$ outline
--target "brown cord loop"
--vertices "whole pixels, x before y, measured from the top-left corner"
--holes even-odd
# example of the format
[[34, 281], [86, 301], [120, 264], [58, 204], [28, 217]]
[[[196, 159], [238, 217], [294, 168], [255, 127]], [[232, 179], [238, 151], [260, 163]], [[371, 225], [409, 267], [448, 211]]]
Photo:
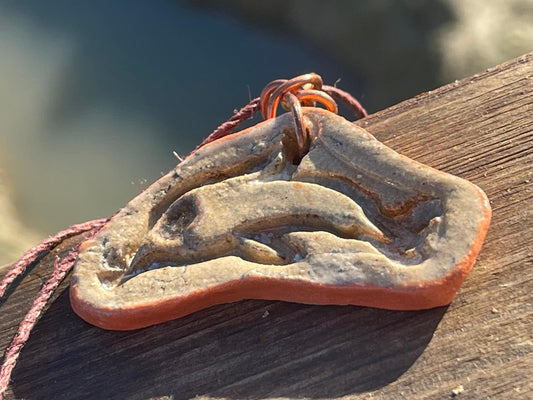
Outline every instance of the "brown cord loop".
[[300, 152], [302, 156], [305, 151], [309, 137], [303, 117], [302, 106], [316, 106], [317, 102], [325, 106], [330, 112], [337, 113], [338, 109], [336, 102], [330, 95], [323, 90], [323, 83], [321, 77], [314, 73], [310, 73], [287, 80], [282, 79], [273, 81], [266, 85], [261, 94], [260, 101], [260, 106], [262, 114], [265, 119], [270, 119], [276, 116], [278, 106], [281, 104], [287, 111], [291, 111], [293, 115], [297, 141]]

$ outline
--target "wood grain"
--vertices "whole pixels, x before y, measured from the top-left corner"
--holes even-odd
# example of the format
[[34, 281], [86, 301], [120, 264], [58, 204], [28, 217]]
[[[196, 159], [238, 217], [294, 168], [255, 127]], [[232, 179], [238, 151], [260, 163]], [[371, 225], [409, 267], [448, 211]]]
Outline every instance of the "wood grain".
[[[416, 312], [399, 312], [347, 306], [310, 306], [280, 302], [248, 301], [213, 307], [172, 322], [132, 332], [109, 332], [87, 325], [71, 311], [65, 286], [35, 328], [14, 372], [8, 398], [43, 399], [140, 399], [159, 398], [188, 399], [194, 397], [240, 399], [286, 398], [415, 399], [445, 399], [453, 396], [453, 389], [463, 386], [459, 399], [521, 399], [533, 398], [533, 227], [532, 199], [533, 160], [533, 54], [528, 54], [480, 74], [421, 95], [357, 122], [395, 150], [418, 161], [470, 180], [485, 190], [493, 207], [493, 222], [477, 263], [450, 307]], [[11, 292], [0, 309], [0, 345], [5, 348], [43, 279], [51, 269], [53, 253], [43, 259]], [[63, 255], [76, 239], [72, 239], [57, 251]]]

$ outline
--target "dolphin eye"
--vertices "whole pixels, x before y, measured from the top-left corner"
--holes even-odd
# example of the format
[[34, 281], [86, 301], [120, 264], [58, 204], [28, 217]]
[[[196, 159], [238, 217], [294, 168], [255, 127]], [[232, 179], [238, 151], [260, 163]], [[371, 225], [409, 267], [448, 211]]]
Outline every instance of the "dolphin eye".
[[192, 196], [185, 196], [178, 200], [167, 210], [163, 216], [160, 233], [165, 239], [171, 239], [179, 235], [182, 235], [185, 230], [193, 221], [197, 215], [197, 208]]

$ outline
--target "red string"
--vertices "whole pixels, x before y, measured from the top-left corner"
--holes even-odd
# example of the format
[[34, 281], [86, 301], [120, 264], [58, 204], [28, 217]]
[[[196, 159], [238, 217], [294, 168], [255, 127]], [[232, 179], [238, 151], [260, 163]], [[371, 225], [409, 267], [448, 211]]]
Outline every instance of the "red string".
[[344, 103], [350, 107], [354, 112], [359, 119], [367, 117], [368, 115], [367, 111], [363, 107], [351, 94], [338, 88], [333, 86], [323, 85], [322, 88], [323, 90], [335, 99], [340, 101]]
[[245, 121], [251, 118], [259, 109], [260, 101], [259, 97], [250, 101], [250, 103], [243, 107], [237, 112], [227, 121], [222, 124], [217, 128], [202, 142], [196, 147], [195, 151], [209, 143], [220, 138], [230, 134], [232, 130]]
[[19, 276], [25, 272], [28, 266], [32, 264], [43, 255], [51, 250], [65, 240], [82, 232], [93, 229], [99, 225], [104, 223], [107, 219], [101, 219], [86, 222], [84, 223], [73, 225], [65, 230], [59, 232], [53, 236], [48, 238], [29, 250], [16, 262], [2, 279], [0, 283], [0, 298], [2, 298], [10, 284]]
[[[50, 297], [74, 265], [78, 255], [80, 243], [79, 242], [63, 260], [55, 259], [53, 274], [39, 292], [30, 309], [19, 326], [16, 334], [6, 351], [0, 371], [0, 400], [2, 400], [10, 381], [10, 377], [22, 349], [29, 337], [31, 331], [41, 315]], [[17, 278], [23, 274], [29, 266], [65, 240], [83, 232], [91, 231], [90, 236], [95, 235], [109, 219], [99, 219], [72, 226], [43, 241], [28, 251], [17, 261], [0, 282], [0, 300], [4, 295], [7, 289]], [[255, 98], [210, 134], [193, 152], [213, 141], [229, 134], [239, 125], [250, 118], [259, 110], [260, 98]], [[322, 89], [334, 98], [348, 104], [359, 118], [367, 117], [367, 113], [360, 103], [348, 93], [332, 86], [323, 86]]]
[[[31, 331], [41, 315], [49, 299], [53, 293], [73, 266], [79, 253], [80, 242], [73, 249], [62, 261], [56, 258], [52, 275], [47, 282], [43, 285], [34, 301], [32, 306], [20, 324], [16, 334], [5, 353], [4, 358], [0, 371], [0, 400], [3, 398], [9, 384], [11, 374], [16, 364], [17, 360], [24, 345], [28, 339]], [[98, 232], [108, 219], [100, 219], [86, 222], [81, 224], [75, 225], [49, 238], [30, 250], [19, 260], [2, 280], [0, 285], [1, 293], [0, 297], [2, 297], [7, 287], [19, 276], [24, 273], [27, 267], [34, 262], [46, 252], [51, 250], [63, 241], [68, 238], [87, 231], [91, 231], [90, 237]]]
[[[245, 121], [253, 117], [254, 114], [259, 111], [261, 99], [259, 97], [252, 100], [237, 112], [228, 120], [215, 129], [204, 141], [200, 143], [193, 152], [194, 152], [209, 143], [228, 135], [238, 126]], [[333, 86], [323, 85], [321, 90], [323, 90], [335, 99], [348, 105], [359, 119], [368, 116], [367, 112], [361, 104], [349, 93]]]

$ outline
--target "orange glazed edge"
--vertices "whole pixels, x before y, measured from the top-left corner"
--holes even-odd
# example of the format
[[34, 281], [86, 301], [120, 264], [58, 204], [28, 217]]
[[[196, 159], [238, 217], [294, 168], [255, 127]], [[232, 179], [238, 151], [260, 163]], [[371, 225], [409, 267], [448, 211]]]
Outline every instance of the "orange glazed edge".
[[[490, 224], [492, 213], [489, 201], [485, 193], [477, 186], [471, 183], [483, 202], [484, 217], [479, 225], [477, 234], [464, 258], [444, 277], [437, 279], [424, 281], [408, 282], [400, 287], [386, 287], [370, 284], [332, 285], [322, 285], [301, 280], [280, 280], [269, 277], [249, 277], [196, 291], [186, 296], [176, 297], [165, 300], [147, 302], [126, 308], [95, 308], [78, 296], [76, 285], [71, 285], [69, 295], [72, 307], [76, 314], [86, 321], [101, 328], [111, 330], [133, 330], [169, 321], [215, 305], [250, 299], [276, 300], [319, 305], [353, 305], [395, 310], [419, 310], [445, 306], [451, 303], [461, 285], [473, 266], [480, 251]], [[87, 247], [83, 242], [81, 248]]]

